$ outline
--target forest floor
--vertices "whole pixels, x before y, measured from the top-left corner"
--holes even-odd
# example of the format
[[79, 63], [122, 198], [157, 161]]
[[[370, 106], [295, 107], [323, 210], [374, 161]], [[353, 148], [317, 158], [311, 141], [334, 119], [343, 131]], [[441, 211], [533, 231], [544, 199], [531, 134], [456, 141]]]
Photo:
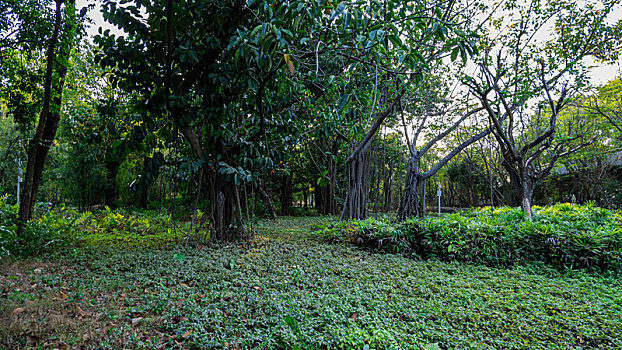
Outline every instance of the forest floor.
[[125, 248], [121, 246], [93, 247], [84, 246], [35, 259], [6, 263], [0, 269], [0, 349], [44, 348], [145, 349], [161, 348], [290, 349], [528, 349], [622, 348], [622, 279], [577, 272], [564, 273], [540, 267], [492, 268], [475, 265], [414, 260], [405, 257], [362, 250], [341, 244], [323, 244], [309, 234], [315, 226], [333, 218], [288, 218], [276, 222], [260, 221], [256, 226], [256, 239], [243, 244], [191, 248]]

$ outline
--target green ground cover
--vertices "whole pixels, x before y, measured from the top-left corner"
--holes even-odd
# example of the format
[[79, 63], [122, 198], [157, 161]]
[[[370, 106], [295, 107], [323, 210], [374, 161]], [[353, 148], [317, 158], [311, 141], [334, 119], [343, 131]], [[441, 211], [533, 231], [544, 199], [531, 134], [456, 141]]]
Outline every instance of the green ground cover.
[[531, 265], [509, 268], [418, 260], [398, 255], [362, 250], [350, 245], [324, 243], [309, 233], [330, 218], [280, 218], [276, 223], [261, 221], [254, 226], [256, 237], [251, 243], [205, 247], [199, 245], [187, 250], [125, 243], [115, 238], [107, 242], [101, 236], [94, 245], [86, 238], [63, 250], [34, 259], [5, 262], [0, 272], [0, 348], [61, 348], [66, 347], [150, 349], [156, 348], [309, 349], [539, 349], [622, 348], [622, 282], [619, 278], [575, 272], [565, 272]]
[[594, 272], [618, 274], [622, 271], [622, 216], [620, 212], [598, 208], [592, 204], [578, 205], [565, 203], [546, 207], [535, 206], [533, 222], [527, 221], [520, 208], [490, 208], [474, 209], [459, 213], [421, 219], [417, 218], [401, 223], [395, 223], [385, 218], [371, 218], [361, 221], [341, 222], [325, 226], [314, 233], [321, 239], [330, 242], [343, 242], [393, 252], [408, 254], [425, 259], [439, 259], [445, 261], [462, 261], [502, 267], [539, 263], [563, 270], [580, 269]]

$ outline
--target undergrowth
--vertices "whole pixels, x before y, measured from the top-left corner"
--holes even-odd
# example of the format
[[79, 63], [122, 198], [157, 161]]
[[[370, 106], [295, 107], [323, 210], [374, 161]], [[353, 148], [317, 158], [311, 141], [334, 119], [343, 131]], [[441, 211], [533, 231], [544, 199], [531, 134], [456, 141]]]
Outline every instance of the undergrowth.
[[[24, 234], [16, 235], [18, 206], [7, 204], [7, 196], [1, 196], [0, 201], [0, 258], [6, 257], [25, 258], [64, 249], [99, 246], [104, 247], [152, 246], [157, 247], [185, 244], [189, 229], [189, 221], [174, 220], [168, 210], [146, 210], [134, 209], [130, 211], [121, 208], [113, 209], [106, 207], [102, 210], [80, 212], [72, 208], [63, 206], [48, 210], [45, 204], [37, 206], [35, 217], [26, 226]], [[190, 234], [190, 242], [201, 244], [208, 242], [210, 237], [203, 218], [203, 213], [199, 211], [197, 217], [197, 224]]]
[[[14, 349], [35, 348], [138, 349], [170, 348], [203, 349], [221, 348], [230, 349], [519, 349], [622, 348], [622, 283], [616, 274], [594, 274], [549, 268], [557, 261], [565, 267], [572, 259], [547, 260], [536, 254], [544, 243], [569, 251], [562, 232], [573, 232], [573, 238], [611, 231], [610, 241], [618, 237], [619, 214], [592, 207], [564, 206], [537, 208], [534, 224], [525, 223], [519, 210], [505, 208], [477, 210], [438, 219], [415, 220], [397, 225], [384, 219], [342, 223], [331, 217], [281, 218], [276, 222], [263, 220], [253, 225], [254, 237], [252, 241], [205, 246], [197, 244], [186, 250], [177, 243], [184, 238], [187, 227], [177, 222], [177, 235], [167, 211], [138, 211], [108, 210], [80, 213], [64, 208], [39, 216], [38, 225], [48, 227], [44, 242], [58, 236], [66, 249], [50, 249], [51, 254], [4, 263], [0, 271], [0, 348]], [[598, 239], [598, 249], [585, 249], [578, 252], [599, 252], [589, 260], [592, 268], [604, 266], [601, 255], [619, 243]], [[322, 243], [318, 238], [334, 241], [344, 241], [411, 255], [377, 253], [339, 244]], [[535, 248], [511, 250], [521, 232]], [[496, 267], [462, 263], [457, 260], [482, 262]], [[9, 214], [1, 223], [11, 223], [13, 216]], [[556, 229], [544, 236], [546, 226]], [[426, 242], [420, 248], [411, 242]], [[412, 256], [438, 259], [419, 260]], [[519, 265], [506, 270], [504, 265]]]
[[491, 266], [507, 266], [543, 263], [555, 268], [566, 269], [584, 269], [592, 271], [608, 271], [619, 273], [622, 269], [622, 216], [619, 212], [606, 210], [592, 205], [557, 204], [549, 207], [534, 207], [533, 222], [527, 221], [519, 208], [491, 208], [473, 209], [466, 212], [422, 219], [412, 219], [405, 222], [397, 223], [372, 218], [360, 221], [342, 222], [319, 229], [314, 233], [324, 240], [334, 242], [345, 242], [392, 252], [410, 254], [423, 259], [435, 258], [445, 261], [458, 261], [482, 263]]
[[[501, 269], [467, 264], [419, 261], [392, 254], [376, 254], [339, 244], [325, 244], [309, 239], [307, 228], [318, 219], [286, 218], [276, 223], [260, 221], [257, 238], [249, 245], [229, 245], [188, 249], [130, 249], [97, 247], [74, 254], [51, 257], [55, 262], [40, 267], [6, 268], [0, 275], [0, 288], [4, 294], [0, 308], [0, 347], [21, 348], [46, 344], [57, 347], [105, 349], [143, 349], [166, 348], [207, 349], [516, 349], [622, 348], [622, 284], [619, 279], [578, 273], [561, 273], [555, 270]], [[45, 307], [66, 316], [62, 324], [54, 323], [54, 315], [45, 314]], [[298, 240], [288, 240], [293, 235], [299, 236]]]

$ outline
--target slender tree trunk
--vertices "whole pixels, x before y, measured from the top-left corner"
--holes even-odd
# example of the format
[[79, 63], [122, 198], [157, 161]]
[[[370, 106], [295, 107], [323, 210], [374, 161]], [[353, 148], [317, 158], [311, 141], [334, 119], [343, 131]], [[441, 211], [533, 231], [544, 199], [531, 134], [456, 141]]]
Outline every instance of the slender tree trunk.
[[292, 182], [291, 177], [287, 176], [283, 176], [281, 185], [280, 194], [280, 203], [281, 201], [280, 215], [287, 216], [291, 215], [291, 211], [290, 208], [293, 200], [292, 187]]
[[374, 202], [374, 212], [378, 212], [379, 201], [380, 193], [380, 173], [378, 170], [378, 160], [376, 163], [375, 178], [376, 176], [375, 192], [374, 197], [375, 195]]
[[[26, 223], [33, 217], [37, 192], [41, 182], [41, 178], [48, 153], [55, 137], [61, 113], [62, 95], [67, 68], [66, 63], [70, 54], [72, 37], [60, 38], [62, 15], [61, 6], [64, 0], [56, 0], [54, 30], [48, 45], [44, 90], [43, 104], [35, 134], [30, 142], [23, 190], [20, 201], [19, 218], [17, 232], [20, 236], [25, 228]], [[74, 33], [76, 25], [75, 20], [75, 0], [67, 0], [66, 6], [67, 18], [65, 31], [70, 36]]]
[[[337, 175], [337, 171], [336, 162], [332, 156], [330, 158], [329, 174], [329, 181], [327, 201], [328, 201], [328, 207], [327, 214], [330, 215], [336, 214], [337, 210], [337, 205], [335, 197], [336, 183]], [[335, 148], [333, 154], [337, 153]]]
[[120, 163], [119, 161], [106, 161], [106, 168], [107, 171], [106, 176], [106, 187], [104, 196], [105, 200], [105, 205], [109, 207], [113, 207], [114, 201], [116, 200], [117, 196], [116, 178], [117, 176]]
[[384, 204], [383, 211], [388, 213], [391, 209], [392, 185], [392, 177], [393, 173], [391, 169], [390, 168], [385, 178], [384, 183], [383, 192], [384, 200]]
[[263, 201], [266, 206], [266, 209], [269, 217], [272, 221], [276, 220], [274, 208], [269, 194], [262, 184], [258, 184], [257, 188]]
[[426, 215], [426, 203], [427, 185], [427, 178], [425, 178], [423, 179], [422, 190], [422, 206], [421, 217], [425, 217]]

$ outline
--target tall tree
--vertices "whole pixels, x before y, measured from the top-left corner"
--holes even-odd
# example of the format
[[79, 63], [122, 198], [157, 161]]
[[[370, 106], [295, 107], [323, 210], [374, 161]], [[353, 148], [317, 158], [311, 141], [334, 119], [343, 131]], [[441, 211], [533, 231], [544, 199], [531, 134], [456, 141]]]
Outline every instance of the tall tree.
[[[619, 37], [622, 32], [622, 21], [612, 25], [607, 24], [607, 17], [616, 5], [616, 1], [605, 0], [601, 3], [583, 7], [574, 2], [557, 2], [544, 4], [537, 0], [524, 3], [509, 1], [504, 4], [510, 23], [504, 31], [500, 26], [506, 26], [507, 17], [496, 20], [496, 37], [484, 40], [482, 44], [485, 53], [479, 63], [480, 71], [478, 76], [466, 78], [466, 83], [477, 96], [487, 113], [497, 141], [503, 154], [504, 167], [508, 170], [515, 187], [520, 190], [521, 205], [528, 219], [532, 218], [531, 206], [534, 187], [548, 175], [558, 159], [583, 147], [593, 141], [585, 138], [585, 125], [574, 125], [564, 130], [565, 134], [560, 138], [558, 121], [560, 114], [566, 106], [570, 94], [585, 87], [587, 69], [581, 64], [584, 58], [590, 56], [603, 60], [617, 59], [620, 49]], [[555, 30], [547, 39], [540, 39], [538, 34], [544, 32], [549, 25], [553, 25]]]
[[[476, 51], [471, 40], [472, 33], [467, 34], [461, 29], [469, 9], [469, 5], [453, 1], [441, 1], [435, 2], [432, 6], [426, 2], [413, 2], [405, 3], [401, 6], [385, 6], [378, 9], [380, 22], [377, 27], [395, 31], [397, 35], [386, 37], [386, 49], [371, 57], [374, 59], [368, 63], [369, 71], [375, 71], [373, 103], [368, 111], [370, 125], [363, 137], [354, 147], [346, 162], [348, 185], [348, 190], [340, 219], [362, 219], [366, 217], [367, 200], [366, 195], [366, 187], [368, 167], [368, 152], [374, 137], [386, 119], [391, 116], [395, 116], [403, 96], [412, 85], [421, 81], [424, 72], [428, 70], [432, 63], [450, 55], [454, 59], [459, 55], [464, 59]], [[411, 57], [409, 61], [404, 60], [405, 56]]]
[[[54, 4], [53, 25], [45, 46], [45, 61], [46, 66], [43, 84], [43, 95], [36, 130], [27, 147], [27, 153], [28, 157], [19, 211], [18, 233], [22, 233], [25, 227], [26, 222], [32, 218], [36, 201], [36, 197], [47, 156], [56, 134], [61, 114], [62, 96], [64, 84], [64, 80], [69, 62], [70, 53], [77, 36], [78, 24], [78, 18], [75, 7], [75, 0], [56, 0]], [[15, 37], [10, 36], [18, 46], [26, 50], [37, 49], [36, 44], [44, 33], [31, 30], [38, 19], [32, 13], [39, 13], [42, 4], [34, 4], [27, 1], [21, 2], [12, 3], [17, 26]], [[24, 4], [26, 8], [19, 7]]]

